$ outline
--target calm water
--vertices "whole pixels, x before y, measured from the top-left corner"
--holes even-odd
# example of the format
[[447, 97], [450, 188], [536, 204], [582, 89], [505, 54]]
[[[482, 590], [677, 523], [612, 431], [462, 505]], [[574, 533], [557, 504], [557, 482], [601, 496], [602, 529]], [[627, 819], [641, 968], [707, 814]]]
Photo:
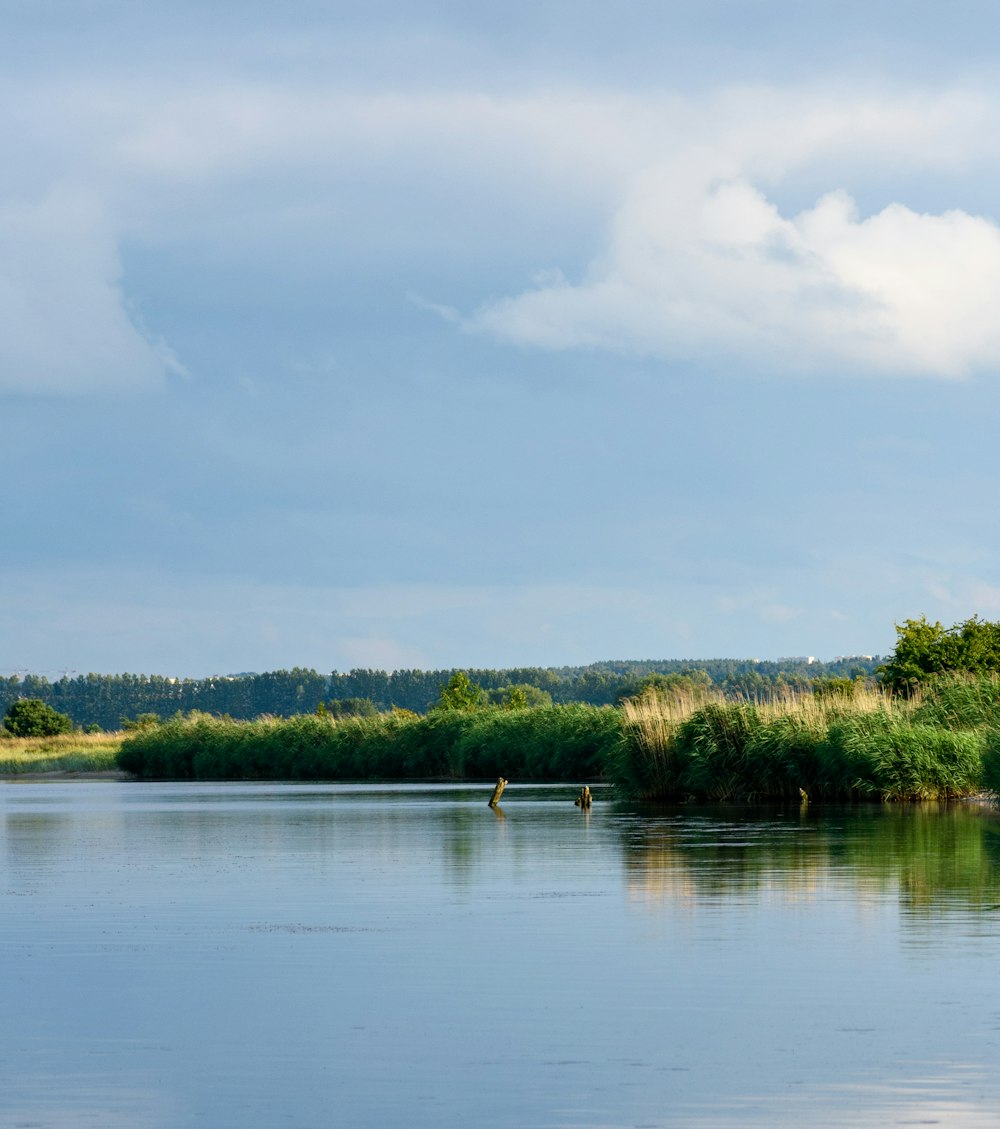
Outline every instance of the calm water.
[[629, 812], [597, 799], [589, 815], [574, 807], [572, 788], [507, 788], [501, 814], [487, 808], [488, 788], [0, 783], [0, 1127], [117, 1129], [542, 1126], [992, 1126], [1000, 1124], [1000, 826], [989, 810], [963, 807]]

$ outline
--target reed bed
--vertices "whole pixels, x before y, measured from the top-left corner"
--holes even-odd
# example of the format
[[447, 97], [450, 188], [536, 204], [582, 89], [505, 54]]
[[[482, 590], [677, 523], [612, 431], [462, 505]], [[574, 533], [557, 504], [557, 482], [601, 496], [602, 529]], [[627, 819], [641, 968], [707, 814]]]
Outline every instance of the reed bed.
[[122, 769], [142, 779], [403, 780], [487, 780], [502, 775], [521, 781], [601, 780], [610, 755], [621, 739], [619, 712], [609, 707], [570, 705], [518, 710], [441, 711], [422, 717], [392, 713], [370, 718], [340, 719], [304, 715], [288, 719], [263, 718], [243, 723], [196, 713], [126, 737], [118, 761]]
[[901, 699], [872, 686], [857, 685], [848, 693], [784, 693], [765, 698], [728, 700], [711, 687], [647, 694], [625, 701], [620, 709], [575, 705], [518, 710], [437, 711], [422, 718], [402, 711], [369, 718], [337, 719], [310, 715], [239, 722], [198, 713], [176, 718], [164, 725], [126, 735], [117, 761], [121, 768], [142, 779], [401, 780], [489, 780], [501, 775], [521, 781], [611, 781], [620, 795], [655, 801], [872, 800], [934, 800], [969, 795], [986, 788], [1000, 793], [1000, 680], [953, 677], [936, 681], [919, 696]]
[[16, 776], [55, 772], [80, 773], [114, 771], [117, 767], [117, 757], [124, 736], [120, 733], [102, 733], [92, 734], [70, 733], [51, 737], [21, 738], [6, 736], [0, 738], [0, 776]]
[[878, 688], [858, 687], [850, 696], [785, 693], [761, 700], [724, 701], [717, 697], [646, 696], [623, 703], [623, 741], [611, 766], [611, 778], [627, 792], [645, 800], [672, 801], [687, 798], [714, 801], [747, 801], [794, 798], [837, 799], [940, 799], [975, 793], [982, 785], [987, 726], [952, 727], [932, 722], [932, 709], [951, 709], [930, 698], [920, 701], [895, 699]]

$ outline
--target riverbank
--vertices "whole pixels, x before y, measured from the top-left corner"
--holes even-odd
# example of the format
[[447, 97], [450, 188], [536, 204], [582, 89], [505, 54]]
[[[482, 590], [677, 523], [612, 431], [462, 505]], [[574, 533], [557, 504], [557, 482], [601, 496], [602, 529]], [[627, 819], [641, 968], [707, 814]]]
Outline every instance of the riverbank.
[[116, 762], [125, 735], [121, 732], [90, 734], [72, 733], [46, 737], [22, 738], [7, 736], [0, 738], [0, 777], [9, 779], [30, 775], [33, 779], [46, 778], [94, 778], [96, 774], [113, 774], [107, 778], [115, 779], [122, 771]]
[[197, 780], [482, 781], [503, 777], [521, 782], [611, 782], [622, 796], [658, 802], [719, 802], [949, 799], [976, 795], [1000, 785], [1000, 681], [973, 684], [951, 680], [919, 700], [894, 698], [877, 689], [856, 687], [832, 696], [790, 694], [761, 701], [728, 701], [713, 693], [650, 695], [628, 700], [622, 707], [559, 706], [517, 710], [493, 709], [438, 711], [423, 717], [401, 713], [343, 720], [312, 716], [239, 722], [196, 713], [125, 737], [117, 765], [141, 779]]
[[126, 733], [0, 740], [0, 776], [8, 778], [182, 780], [484, 782], [503, 777], [523, 783], [568, 782], [614, 784], [618, 796], [655, 802], [888, 801], [970, 798], [1000, 792], [1000, 678], [945, 678], [918, 697], [899, 698], [875, 688], [849, 685], [832, 694], [788, 694], [761, 701], [727, 700], [714, 691], [646, 694], [626, 701], [621, 708], [572, 705], [514, 709], [437, 710], [421, 717], [405, 710], [346, 720], [309, 714], [244, 722], [196, 712]]

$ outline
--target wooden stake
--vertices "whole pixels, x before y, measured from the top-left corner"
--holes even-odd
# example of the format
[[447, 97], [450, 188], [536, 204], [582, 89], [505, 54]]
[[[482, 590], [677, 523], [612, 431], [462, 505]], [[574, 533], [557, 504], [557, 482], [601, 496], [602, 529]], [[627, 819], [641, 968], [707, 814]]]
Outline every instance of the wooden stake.
[[575, 800], [575, 805], [581, 807], [582, 810], [590, 809], [592, 805], [592, 798], [591, 791], [588, 786], [583, 786], [579, 795]]
[[496, 807], [508, 782], [503, 776], [499, 777], [491, 798], [488, 805], [492, 808]]

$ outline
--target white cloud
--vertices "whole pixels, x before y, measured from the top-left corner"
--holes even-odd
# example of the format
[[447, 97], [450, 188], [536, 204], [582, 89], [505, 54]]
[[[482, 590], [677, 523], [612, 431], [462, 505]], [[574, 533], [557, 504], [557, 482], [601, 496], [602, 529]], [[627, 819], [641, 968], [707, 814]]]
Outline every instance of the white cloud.
[[717, 107], [705, 140], [634, 174], [609, 225], [604, 252], [577, 284], [560, 277], [482, 307], [466, 325], [514, 342], [550, 348], [595, 347], [674, 359], [740, 362], [747, 367], [959, 377], [1000, 364], [1000, 231], [995, 221], [957, 209], [927, 215], [895, 201], [864, 217], [849, 194], [835, 185], [810, 207], [786, 216], [761, 185], [766, 182], [776, 186], [806, 163], [820, 166], [844, 153], [852, 139], [875, 169], [895, 161], [934, 164], [963, 150], [954, 133], [969, 139], [968, 124], [982, 113], [962, 103], [929, 113], [922, 131], [907, 108], [894, 115], [891, 107], [849, 106], [837, 113], [824, 106], [778, 112], [771, 103], [748, 108]]
[[129, 315], [120, 283], [122, 270], [115, 237], [98, 207], [79, 194], [56, 193], [35, 204], [10, 203], [0, 206], [0, 391], [40, 394], [84, 393], [99, 390], [131, 390], [156, 386], [169, 369], [180, 368], [167, 347], [144, 336]]
[[[868, 369], [959, 376], [1000, 359], [1000, 335], [990, 326], [1000, 291], [1000, 231], [993, 221], [955, 208], [933, 215], [898, 202], [860, 216], [844, 188], [860, 193], [873, 180], [902, 189], [929, 174], [967, 184], [969, 171], [995, 164], [997, 98], [962, 91], [836, 95], [816, 89], [727, 90], [703, 98], [604, 90], [436, 91], [389, 88], [370, 94], [327, 84], [264, 83], [215, 77], [183, 88], [130, 78], [42, 84], [28, 108], [0, 111], [0, 141], [21, 157], [0, 174], [0, 390], [67, 391], [150, 386], [173, 361], [131, 318], [119, 247], [152, 255], [176, 242], [267, 269], [284, 252], [307, 273], [350, 243], [357, 253], [397, 255], [393, 278], [417, 279], [429, 256], [456, 255], [466, 269], [466, 293], [523, 232], [518, 258], [530, 257], [539, 231], [566, 250], [565, 271], [586, 248], [605, 247], [580, 280], [549, 270], [521, 295], [490, 302], [464, 324], [509, 340], [552, 348], [590, 346], [674, 358], [739, 360], [746, 366]], [[817, 187], [807, 208], [783, 204], [801, 176]], [[457, 296], [422, 293], [420, 302], [450, 318]]]

